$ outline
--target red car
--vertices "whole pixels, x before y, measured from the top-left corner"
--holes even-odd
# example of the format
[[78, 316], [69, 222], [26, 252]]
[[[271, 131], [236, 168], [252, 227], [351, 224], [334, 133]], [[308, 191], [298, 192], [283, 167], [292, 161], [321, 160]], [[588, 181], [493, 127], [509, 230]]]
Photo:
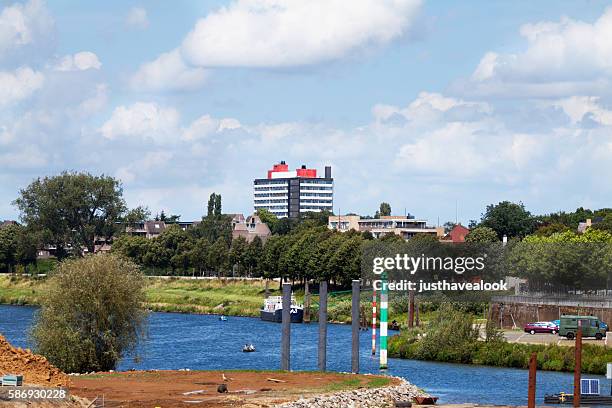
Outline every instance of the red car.
[[524, 331], [531, 334], [542, 333], [549, 333], [556, 334], [559, 330], [558, 326], [553, 323], [549, 322], [537, 322], [533, 323], [527, 323], [524, 327]]

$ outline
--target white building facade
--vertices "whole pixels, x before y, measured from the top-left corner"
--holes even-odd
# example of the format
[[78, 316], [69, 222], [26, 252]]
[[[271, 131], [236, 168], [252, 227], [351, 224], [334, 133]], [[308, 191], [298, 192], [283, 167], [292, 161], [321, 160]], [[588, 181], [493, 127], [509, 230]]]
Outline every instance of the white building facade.
[[324, 211], [333, 212], [333, 193], [334, 185], [330, 166], [325, 167], [325, 177], [317, 177], [317, 169], [307, 169], [303, 164], [301, 168], [291, 171], [285, 162], [281, 160], [280, 164], [275, 164], [272, 169], [268, 171], [268, 177], [264, 179], [254, 179], [254, 211], [262, 208], [266, 209], [278, 217], [298, 218], [300, 214], [308, 212], [319, 212]]

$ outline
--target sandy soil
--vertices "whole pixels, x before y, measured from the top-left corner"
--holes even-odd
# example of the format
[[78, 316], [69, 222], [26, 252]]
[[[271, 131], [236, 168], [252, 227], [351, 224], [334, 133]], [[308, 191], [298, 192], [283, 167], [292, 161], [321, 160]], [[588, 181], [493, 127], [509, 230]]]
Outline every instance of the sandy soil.
[[[336, 373], [302, 372], [297, 373], [228, 371], [148, 371], [144, 372], [103, 373], [72, 377], [71, 393], [92, 400], [97, 397], [104, 397], [106, 407], [203, 407], [241, 407], [245, 408], [268, 407], [278, 403], [295, 400], [303, 396], [363, 387], [379, 386], [388, 377], [365, 375], [356, 375]], [[218, 384], [225, 384], [230, 392], [222, 394], [217, 392]], [[397, 385], [398, 380], [390, 378], [387, 385]], [[284, 382], [275, 382], [268, 379], [276, 379]], [[228, 379], [223, 381], [223, 374]]]

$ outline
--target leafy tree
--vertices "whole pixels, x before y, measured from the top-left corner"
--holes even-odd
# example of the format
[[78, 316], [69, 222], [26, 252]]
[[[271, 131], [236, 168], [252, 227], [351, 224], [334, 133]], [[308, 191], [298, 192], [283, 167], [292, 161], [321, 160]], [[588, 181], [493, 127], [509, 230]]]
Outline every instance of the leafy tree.
[[552, 223], [540, 226], [535, 232], [535, 235], [542, 236], [550, 236], [554, 234], [563, 232], [570, 231], [570, 227], [564, 224], [557, 222]]
[[37, 241], [35, 235], [29, 232], [22, 225], [9, 225], [0, 228], [0, 271], [14, 272], [16, 265], [22, 265], [26, 267], [36, 262], [37, 248]]
[[232, 268], [236, 268], [239, 274], [242, 275], [244, 272], [246, 267], [245, 264], [245, 260], [246, 252], [248, 247], [248, 243], [244, 237], [240, 236], [233, 240], [230, 247], [229, 254], [229, 263]]
[[605, 231], [611, 233], [612, 233], [612, 213], [610, 213], [605, 216], [602, 221], [598, 222], [591, 227], [589, 227], [595, 230]]
[[451, 221], [448, 221], [443, 224], [444, 231], [445, 233], [449, 233], [457, 224], [456, 223]]
[[515, 204], [506, 200], [495, 205], [491, 204], [486, 207], [486, 211], [483, 215], [479, 226], [492, 228], [500, 240], [505, 234], [508, 238], [517, 237], [523, 237], [533, 232], [535, 228], [535, 222], [534, 218], [529, 211], [527, 211], [522, 203]]
[[555, 287], [560, 285], [574, 289], [601, 289], [610, 284], [610, 270], [612, 270], [612, 234], [604, 231], [596, 230], [590, 228], [583, 234], [578, 234], [572, 231], [557, 233], [547, 236], [531, 235], [513, 246], [508, 257], [508, 265], [512, 274], [526, 278], [532, 283], [551, 287]]
[[229, 250], [226, 241], [220, 237], [210, 246], [207, 256], [207, 263], [212, 269], [216, 271], [221, 275], [228, 271], [229, 267]]
[[245, 266], [247, 269], [249, 276], [251, 276], [259, 270], [261, 259], [263, 252], [263, 243], [260, 237], [256, 236], [249, 244], [245, 252], [244, 257]]
[[[147, 207], [139, 206], [135, 208], [127, 211], [122, 220], [125, 227], [130, 227], [134, 225], [139, 223], [143, 223], [148, 220], [151, 215], [150, 211]], [[120, 232], [125, 232], [123, 231], [117, 231]]]
[[129, 259], [138, 264], [143, 265], [145, 264], [145, 256], [150, 248], [148, 239], [142, 236], [133, 236], [125, 234], [115, 239], [111, 248], [111, 252], [119, 254]]
[[95, 237], [103, 237], [109, 242], [118, 229], [118, 223], [127, 210], [122, 194], [122, 187], [116, 179], [104, 175], [94, 176], [88, 173], [78, 173], [64, 172], [58, 176], [35, 179], [27, 188], [20, 190], [20, 196], [13, 202], [21, 212], [21, 218], [33, 232], [40, 233], [46, 244], [54, 245], [57, 249], [58, 258], [64, 257], [68, 246], [74, 248], [76, 255], [81, 255], [83, 247], [93, 254]]
[[466, 235], [465, 240], [466, 242], [477, 243], [493, 243], [499, 241], [498, 235], [492, 228], [483, 226], [481, 227], [477, 227], [473, 229]]
[[380, 205], [379, 209], [375, 214], [375, 218], [379, 218], [383, 216], [390, 216], [391, 214], [391, 207], [389, 203], [383, 202]]
[[268, 210], [264, 208], [260, 208], [256, 211], [256, 215], [260, 218], [262, 222], [267, 224], [271, 231], [276, 231], [276, 224], [278, 223], [279, 219], [272, 213]]
[[145, 285], [144, 278], [136, 265], [126, 259], [110, 254], [99, 254], [75, 260], [63, 261], [49, 279], [46, 290], [41, 299], [41, 308], [35, 322], [32, 337], [36, 351], [48, 358], [50, 362], [66, 372], [74, 372], [107, 371], [116, 368], [117, 363], [128, 351], [133, 351], [145, 330], [146, 320], [146, 313], [141, 306], [145, 299], [144, 289]]
[[208, 256], [210, 249], [211, 244], [208, 240], [204, 238], [199, 238], [195, 243], [192, 249], [189, 251], [190, 265], [201, 274], [201, 273], [210, 269], [210, 266], [208, 262]]

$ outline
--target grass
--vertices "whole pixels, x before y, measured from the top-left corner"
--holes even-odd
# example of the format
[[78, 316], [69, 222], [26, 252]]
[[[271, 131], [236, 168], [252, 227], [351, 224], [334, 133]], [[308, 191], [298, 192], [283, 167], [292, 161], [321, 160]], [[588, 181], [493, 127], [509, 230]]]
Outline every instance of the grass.
[[[265, 282], [258, 280], [190, 279], [171, 278], [147, 278], [146, 299], [145, 307], [153, 311], [164, 312], [209, 314], [222, 314], [230, 316], [239, 316], [258, 317], [265, 293]], [[44, 292], [45, 278], [9, 276], [0, 276], [0, 304], [29, 305], [38, 305], [40, 294]], [[331, 293], [328, 302], [328, 318], [330, 322], [341, 323], [351, 323], [351, 294], [346, 291]], [[399, 307], [395, 307], [392, 298], [388, 321], [396, 320], [405, 326], [407, 313]], [[313, 294], [311, 305], [311, 321], [317, 321], [318, 313], [318, 296]], [[280, 295], [278, 282], [274, 281], [269, 284], [269, 295]], [[297, 301], [303, 304], [304, 294], [303, 289], [298, 289], [294, 293]], [[369, 293], [363, 293], [361, 301], [366, 305], [371, 301]], [[427, 321], [432, 312], [422, 312], [421, 321]]]

